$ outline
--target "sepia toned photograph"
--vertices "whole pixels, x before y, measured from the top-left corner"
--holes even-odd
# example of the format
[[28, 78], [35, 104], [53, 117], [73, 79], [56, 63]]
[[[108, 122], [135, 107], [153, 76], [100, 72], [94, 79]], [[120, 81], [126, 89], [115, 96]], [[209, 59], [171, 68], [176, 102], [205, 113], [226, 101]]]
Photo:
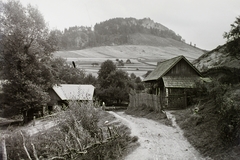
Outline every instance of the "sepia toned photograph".
[[240, 0], [79, 0], [0, 0], [0, 160], [240, 160]]

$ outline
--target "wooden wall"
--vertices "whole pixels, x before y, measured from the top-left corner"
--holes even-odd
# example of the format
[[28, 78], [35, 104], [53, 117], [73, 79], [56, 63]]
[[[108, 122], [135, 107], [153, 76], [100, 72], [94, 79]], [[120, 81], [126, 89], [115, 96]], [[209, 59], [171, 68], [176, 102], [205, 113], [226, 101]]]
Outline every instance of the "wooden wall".
[[165, 76], [198, 76], [198, 75], [194, 69], [190, 66], [189, 65], [186, 61], [182, 60], [180, 61], [170, 70], [169, 71]]

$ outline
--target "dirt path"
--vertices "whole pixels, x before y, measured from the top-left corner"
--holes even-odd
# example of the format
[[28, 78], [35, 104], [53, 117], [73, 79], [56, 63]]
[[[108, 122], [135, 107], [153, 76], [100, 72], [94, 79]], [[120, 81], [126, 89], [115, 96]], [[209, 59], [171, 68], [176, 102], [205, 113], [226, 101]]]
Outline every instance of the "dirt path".
[[168, 118], [173, 121], [173, 126], [167, 126], [163, 124], [144, 118], [139, 118], [133, 117], [122, 112], [115, 113], [110, 111], [109, 113], [113, 114], [118, 120], [130, 127], [132, 132], [132, 136], [139, 136], [140, 147], [139, 147], [124, 159], [129, 160], [203, 160], [202, 156], [196, 151], [186, 139], [183, 135], [182, 131], [177, 125], [174, 117], [171, 113], [167, 113]]

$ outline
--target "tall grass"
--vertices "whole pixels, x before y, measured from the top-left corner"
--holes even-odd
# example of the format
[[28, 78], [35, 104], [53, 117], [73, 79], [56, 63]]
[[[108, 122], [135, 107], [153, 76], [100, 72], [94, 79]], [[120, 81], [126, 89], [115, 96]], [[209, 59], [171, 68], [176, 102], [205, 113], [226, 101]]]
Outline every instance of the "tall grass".
[[39, 133], [31, 137], [22, 131], [17, 131], [10, 134], [6, 139], [6, 145], [8, 157], [9, 160], [22, 159], [85, 159], [117, 159], [123, 156], [127, 151], [129, 145], [135, 141], [130, 135], [130, 131], [127, 127], [122, 125], [114, 126], [104, 126], [104, 123], [101, 124], [102, 120], [107, 117], [112, 118], [110, 115], [98, 108], [94, 107], [94, 105], [90, 103], [72, 103], [68, 110], [59, 113], [54, 120], [57, 125], [51, 129]]

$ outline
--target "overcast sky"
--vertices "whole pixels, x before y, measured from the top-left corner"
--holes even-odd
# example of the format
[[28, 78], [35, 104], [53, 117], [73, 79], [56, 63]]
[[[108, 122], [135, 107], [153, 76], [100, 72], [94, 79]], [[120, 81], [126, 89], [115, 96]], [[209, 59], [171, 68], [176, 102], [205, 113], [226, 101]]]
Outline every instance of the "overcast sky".
[[236, 17], [240, 15], [240, 0], [19, 0], [25, 5], [29, 3], [37, 7], [43, 15], [50, 29], [58, 29], [62, 30], [72, 26], [93, 26], [97, 23], [113, 18], [120, 17], [124, 18], [131, 17], [139, 19], [145, 18], [149, 18], [167, 27], [183, 37], [187, 43], [191, 43], [203, 49], [211, 50], [215, 48], [219, 45], [224, 44], [226, 40], [223, 37], [223, 33], [230, 30], [230, 24], [234, 22]]

